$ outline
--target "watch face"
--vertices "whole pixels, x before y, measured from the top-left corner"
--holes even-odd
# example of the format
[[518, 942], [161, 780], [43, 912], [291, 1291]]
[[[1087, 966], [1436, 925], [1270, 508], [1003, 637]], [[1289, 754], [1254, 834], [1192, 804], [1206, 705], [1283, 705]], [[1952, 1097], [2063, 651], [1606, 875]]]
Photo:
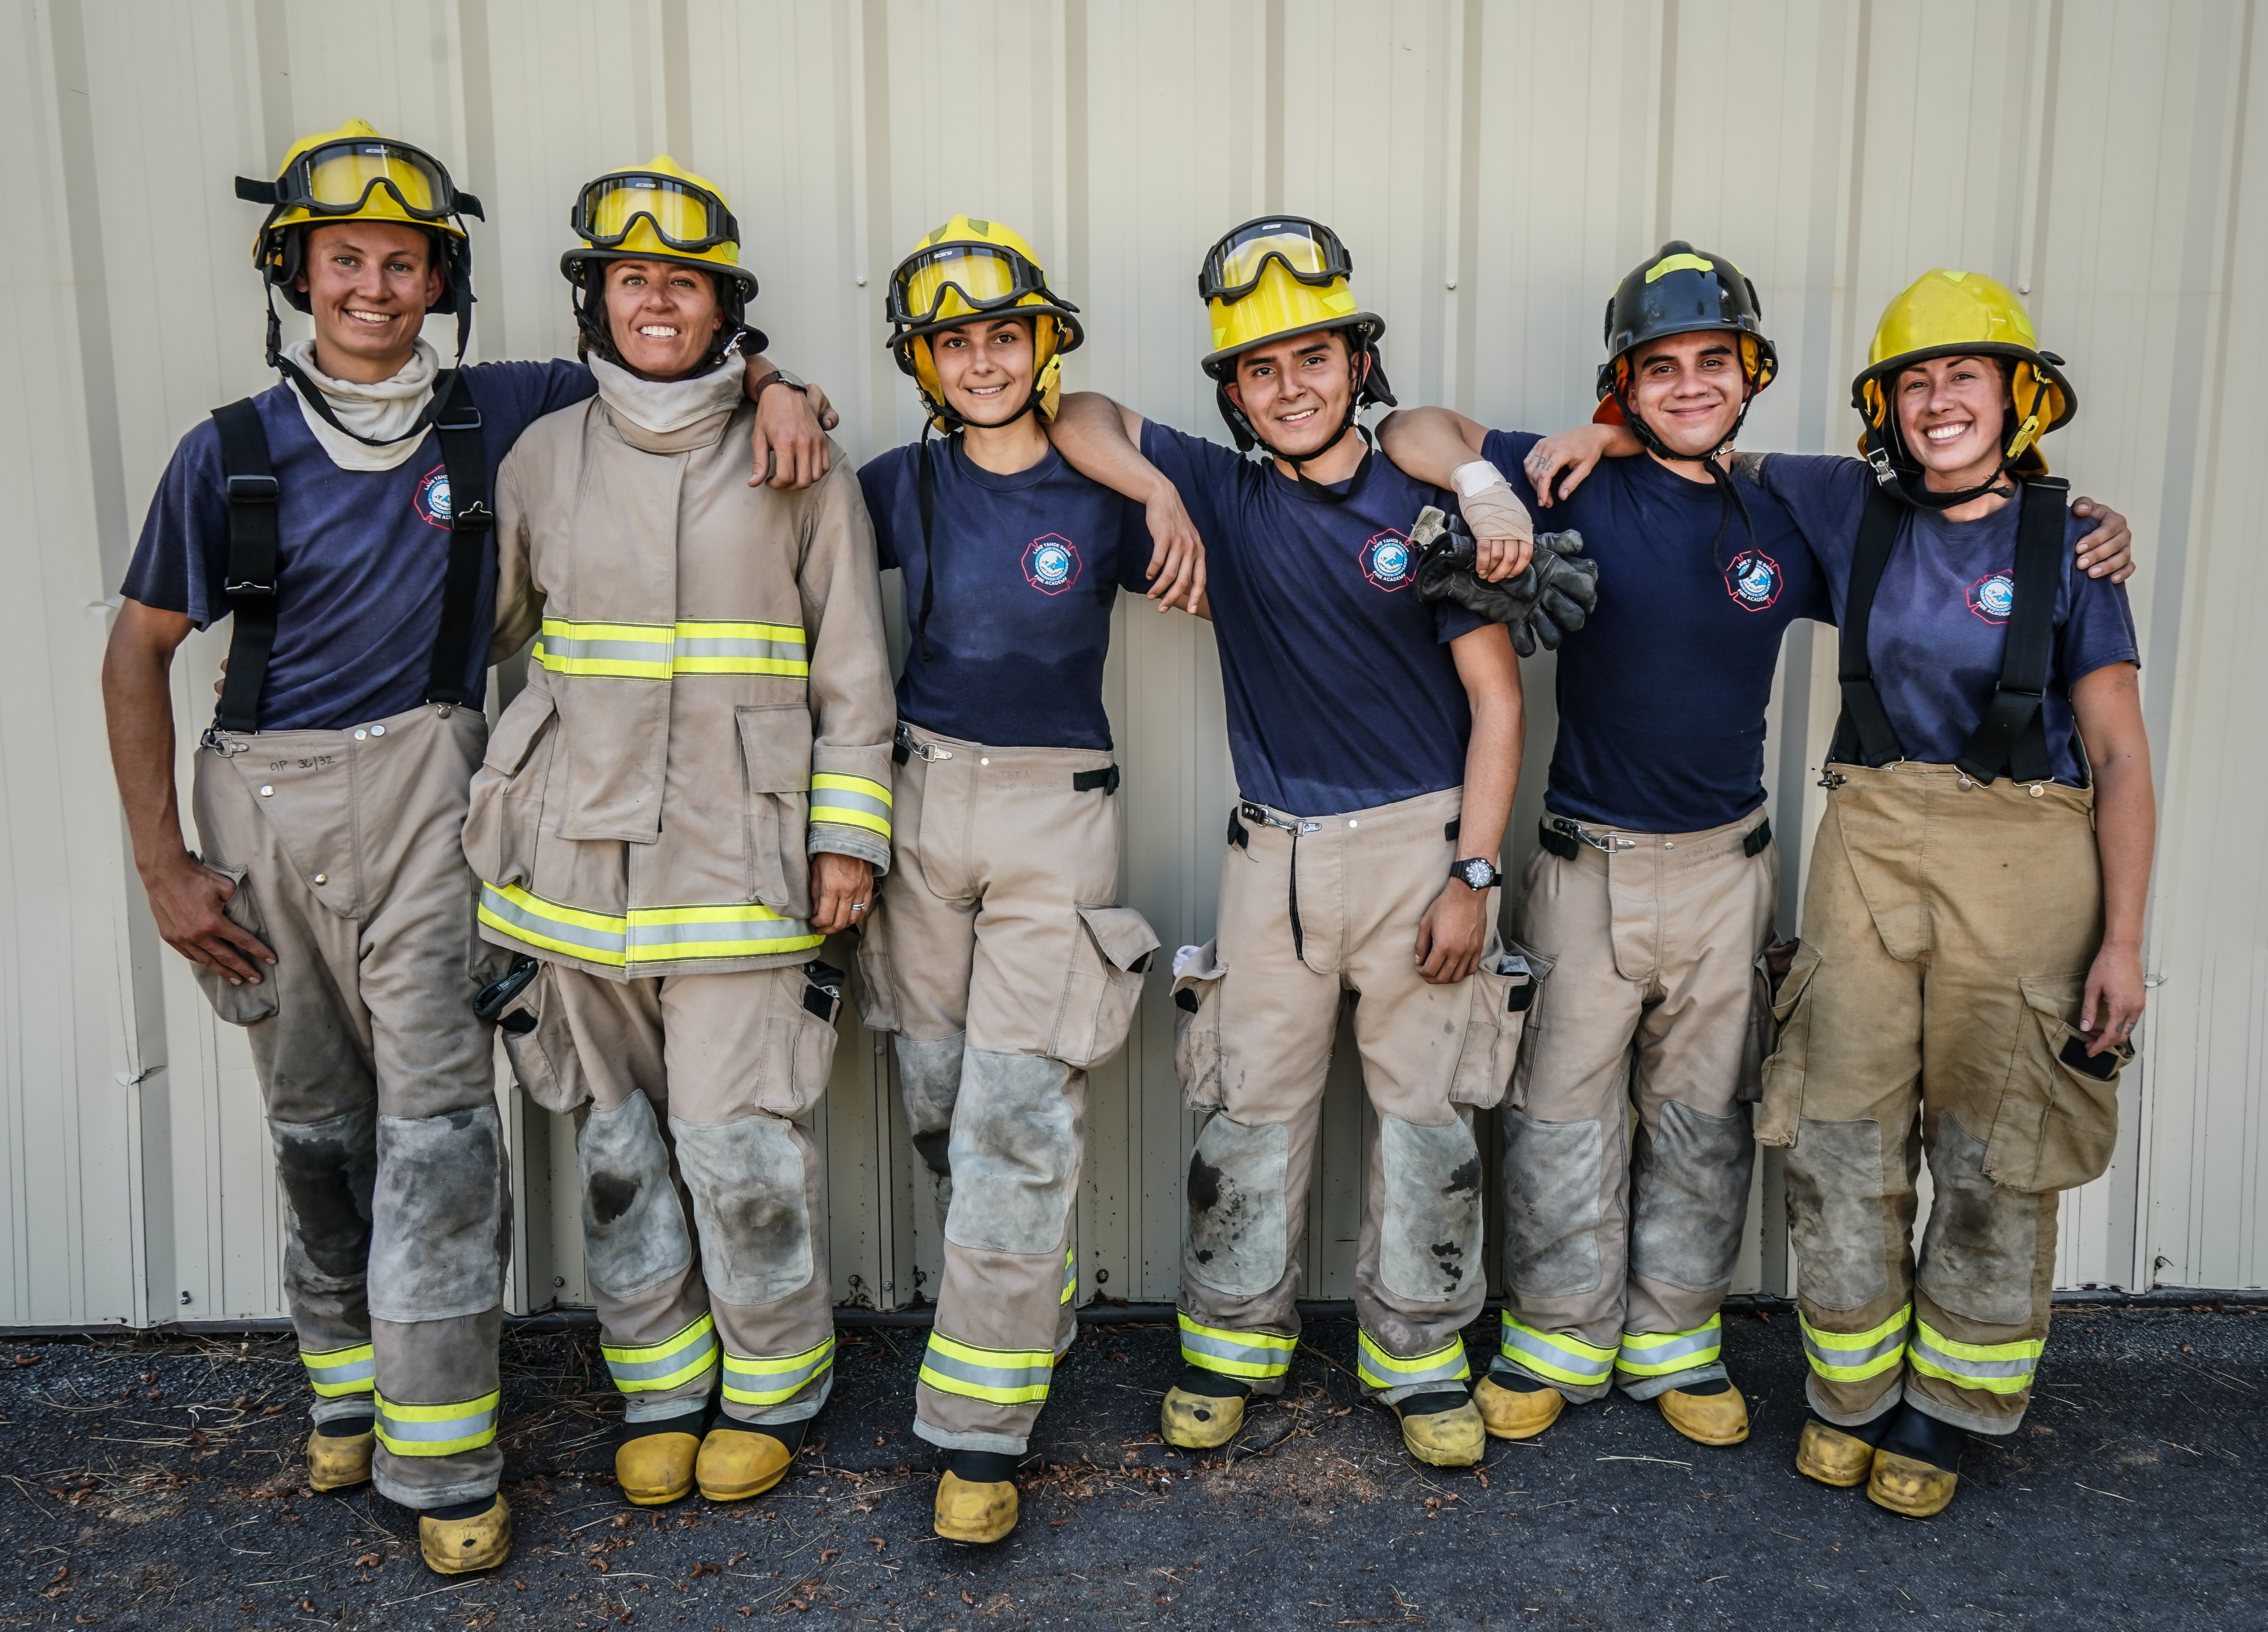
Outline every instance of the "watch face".
[[777, 384], [800, 390], [805, 388], [807, 382], [787, 370], [776, 370]]
[[1495, 881], [1496, 871], [1491, 864], [1483, 858], [1473, 858], [1458, 863], [1454, 870], [1462, 881], [1476, 891], [1489, 887]]

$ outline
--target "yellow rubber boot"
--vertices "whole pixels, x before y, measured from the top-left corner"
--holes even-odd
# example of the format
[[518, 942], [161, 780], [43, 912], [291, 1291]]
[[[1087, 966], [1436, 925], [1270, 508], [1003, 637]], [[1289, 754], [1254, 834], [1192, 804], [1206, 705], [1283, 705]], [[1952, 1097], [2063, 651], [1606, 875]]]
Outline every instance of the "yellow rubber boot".
[[367, 1428], [357, 1435], [336, 1436], [323, 1433], [319, 1427], [310, 1434], [306, 1451], [309, 1483], [316, 1492], [326, 1492], [358, 1486], [371, 1480], [375, 1442], [374, 1433]]
[[792, 1462], [794, 1452], [772, 1434], [735, 1425], [731, 1419], [720, 1419], [700, 1443], [696, 1476], [703, 1496], [716, 1502], [740, 1501], [762, 1494], [779, 1483]]
[[1405, 1447], [1417, 1460], [1435, 1467], [1459, 1467], [1474, 1466], [1482, 1459], [1487, 1436], [1482, 1414], [1470, 1398], [1464, 1398], [1448, 1408], [1405, 1413], [1404, 1406], [1431, 1405], [1442, 1395], [1420, 1395], [1388, 1407], [1400, 1421]]
[[1872, 1459], [1867, 1490], [1869, 1499], [1889, 1511], [1912, 1518], [1928, 1518], [1945, 1510], [1957, 1492], [1959, 1463], [1967, 1441], [1965, 1431], [1927, 1416], [1908, 1404], [1899, 1407]]
[[981, 1482], [966, 1481], [949, 1469], [943, 1474], [935, 1500], [934, 1524], [936, 1533], [946, 1539], [978, 1545], [996, 1542], [1006, 1537], [1016, 1525], [1019, 1511], [1019, 1491], [1012, 1479]]
[[1715, 1393], [1694, 1393], [1673, 1388], [1658, 1396], [1656, 1401], [1666, 1421], [1684, 1437], [1705, 1445], [1727, 1446], [1745, 1441], [1750, 1426], [1744, 1400], [1738, 1389], [1728, 1385]]
[[1799, 1442], [1796, 1457], [1796, 1469], [1805, 1476], [1834, 1489], [1850, 1489], [1868, 1481], [1876, 1447], [1867, 1440], [1814, 1416], [1806, 1420]]
[[1473, 1399], [1489, 1436], [1509, 1440], [1525, 1440], [1536, 1437], [1556, 1422], [1566, 1404], [1565, 1395], [1547, 1385], [1525, 1392], [1501, 1386], [1491, 1376], [1484, 1378], [1474, 1390]]
[[617, 1481], [626, 1500], [640, 1506], [659, 1506], [677, 1501], [688, 1495], [694, 1487], [696, 1460], [703, 1443], [701, 1436], [673, 1422], [656, 1423], [658, 1430], [622, 1440], [617, 1446], [615, 1461]]
[[1192, 1377], [1194, 1366], [1167, 1393], [1161, 1408], [1160, 1437], [1168, 1445], [1189, 1450], [1212, 1450], [1226, 1444], [1241, 1427], [1248, 1396], [1237, 1393], [1218, 1394], [1197, 1392], [1182, 1385], [1195, 1383], [1204, 1387], [1227, 1386], [1226, 1381], [1214, 1381], [1208, 1373]]
[[504, 1563], [509, 1556], [512, 1537], [510, 1509], [499, 1492], [488, 1510], [468, 1518], [439, 1518], [425, 1513], [419, 1517], [419, 1533], [423, 1560], [430, 1569], [442, 1575], [460, 1575], [490, 1569]]

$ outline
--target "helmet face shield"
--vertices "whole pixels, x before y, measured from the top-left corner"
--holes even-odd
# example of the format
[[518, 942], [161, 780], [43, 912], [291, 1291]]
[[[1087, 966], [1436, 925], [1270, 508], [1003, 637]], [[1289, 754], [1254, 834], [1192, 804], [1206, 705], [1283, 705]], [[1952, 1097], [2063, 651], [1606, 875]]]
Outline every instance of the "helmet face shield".
[[925, 328], [958, 319], [971, 319], [1015, 306], [1035, 297], [1053, 305], [1042, 269], [1024, 256], [1004, 246], [961, 242], [940, 244], [909, 255], [895, 271], [887, 296], [886, 318], [902, 329]]
[[[583, 187], [571, 213], [572, 229], [593, 248], [612, 249], [645, 247], [696, 254], [740, 241], [737, 221], [718, 195], [687, 180], [656, 173], [630, 172], [603, 176]], [[642, 222], [652, 243], [632, 241]]]
[[1292, 278], [1314, 287], [1325, 287], [1352, 276], [1351, 257], [1340, 239], [1328, 227], [1303, 217], [1272, 217], [1250, 221], [1226, 234], [1207, 254], [1199, 275], [1199, 296], [1205, 301], [1235, 302], [1255, 291], [1270, 261], [1279, 266]]
[[286, 210], [299, 210], [314, 217], [367, 216], [373, 191], [383, 189], [407, 218], [438, 224], [460, 210], [460, 199], [444, 167], [429, 155], [408, 144], [382, 138], [356, 138], [320, 143], [296, 158], [276, 183], [276, 202]]

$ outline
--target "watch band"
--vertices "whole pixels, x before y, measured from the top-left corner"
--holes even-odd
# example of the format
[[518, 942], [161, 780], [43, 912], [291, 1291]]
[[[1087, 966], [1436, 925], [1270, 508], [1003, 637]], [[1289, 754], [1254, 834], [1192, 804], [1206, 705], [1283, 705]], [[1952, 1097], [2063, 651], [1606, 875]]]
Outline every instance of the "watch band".
[[781, 385], [801, 394], [807, 395], [807, 386], [784, 370], [777, 369], [757, 382], [751, 394], [751, 399], [759, 398], [764, 390], [774, 385]]

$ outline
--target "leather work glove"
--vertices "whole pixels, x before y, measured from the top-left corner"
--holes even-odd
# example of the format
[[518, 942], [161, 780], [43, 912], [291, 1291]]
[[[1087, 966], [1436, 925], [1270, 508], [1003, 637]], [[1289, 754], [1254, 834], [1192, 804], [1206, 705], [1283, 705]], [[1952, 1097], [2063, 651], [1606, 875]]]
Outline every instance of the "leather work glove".
[[1417, 588], [1421, 599], [1451, 599], [1484, 618], [1506, 624], [1517, 654], [1525, 658], [1539, 649], [1556, 651], [1566, 634], [1581, 628], [1597, 604], [1597, 563], [1584, 557], [1581, 534], [1572, 531], [1537, 535], [1535, 554], [1528, 567], [1511, 578], [1490, 584], [1475, 572], [1476, 545], [1460, 520], [1428, 505], [1411, 531], [1410, 542], [1418, 557]]

